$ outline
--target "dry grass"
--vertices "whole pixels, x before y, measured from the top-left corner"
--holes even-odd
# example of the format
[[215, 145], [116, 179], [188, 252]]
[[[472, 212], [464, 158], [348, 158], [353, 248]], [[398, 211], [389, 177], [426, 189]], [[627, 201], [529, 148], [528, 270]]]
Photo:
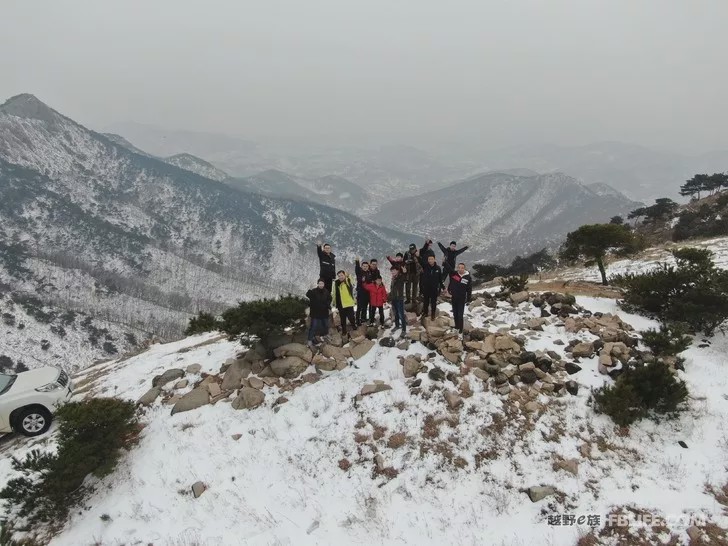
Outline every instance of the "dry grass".
[[706, 484], [705, 490], [715, 498], [718, 503], [724, 507], [724, 513], [728, 514], [728, 483], [719, 488], [716, 487], [710, 484]]
[[582, 281], [537, 281], [529, 283], [529, 291], [548, 291], [568, 294], [573, 295], [610, 298], [616, 299], [622, 297], [621, 291], [612, 287], [607, 287], [594, 283]]
[[[609, 543], [624, 546], [652, 546], [656, 544], [667, 546], [678, 546], [682, 544], [678, 535], [673, 533], [665, 526], [654, 526], [650, 528], [635, 523], [631, 525], [612, 525], [608, 518], [603, 527], [579, 538], [576, 546], [590, 546]], [[629, 506], [614, 508], [609, 515], [619, 515], [648, 516], [652, 514], [645, 510]], [[661, 539], [665, 536], [669, 537], [667, 542]]]

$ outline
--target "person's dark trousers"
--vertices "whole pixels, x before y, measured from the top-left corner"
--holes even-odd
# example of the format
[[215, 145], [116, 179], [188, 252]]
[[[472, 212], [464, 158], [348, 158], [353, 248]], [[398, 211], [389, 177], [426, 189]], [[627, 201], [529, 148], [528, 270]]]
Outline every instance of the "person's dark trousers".
[[452, 310], [455, 324], [455, 328], [462, 332], [464, 325], [464, 312], [465, 308], [466, 300], [461, 298], [457, 299], [453, 298], [451, 302], [452, 306]]
[[408, 280], [405, 282], [406, 298], [407, 302], [415, 301], [419, 294], [418, 285], [420, 280], [416, 277], [412, 280]]
[[424, 291], [424, 304], [423, 313], [426, 314], [428, 313], [428, 308], [430, 309], [430, 313], [433, 314], [436, 312], [437, 301], [438, 297], [438, 291]]
[[349, 320], [353, 331], [357, 328], [356, 324], [354, 308], [352, 307], [343, 308], [339, 307], [338, 309], [340, 317], [341, 322], [342, 334], [345, 335], [347, 334], [347, 326], [346, 321]]
[[327, 335], [329, 331], [329, 320], [327, 317], [326, 319], [312, 318], [311, 323], [308, 334], [308, 341], [312, 341], [316, 335]]
[[404, 332], [406, 330], [407, 322], [404, 305], [404, 300], [393, 300], [392, 305], [394, 316], [395, 326], [400, 327], [400, 325]]
[[380, 325], [384, 325], [385, 321], [384, 310], [384, 306], [375, 307], [370, 305], [369, 310], [369, 323], [373, 325], [375, 321], [375, 315], [377, 309], [379, 312]]
[[322, 277], [323, 282], [324, 280], [325, 285], [325, 289], [330, 293], [332, 290], [333, 278], [324, 278]]
[[367, 315], [369, 307], [370, 296], [368, 292], [362, 290], [357, 293], [357, 299], [356, 320], [357, 326], [367, 321]]

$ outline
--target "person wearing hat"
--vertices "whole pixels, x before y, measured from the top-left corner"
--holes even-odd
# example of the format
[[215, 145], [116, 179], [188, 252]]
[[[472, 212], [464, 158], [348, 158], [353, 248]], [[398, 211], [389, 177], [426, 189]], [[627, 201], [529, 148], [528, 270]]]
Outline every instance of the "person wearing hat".
[[331, 293], [326, 289], [324, 279], [318, 278], [317, 287], [307, 291], [306, 295], [310, 303], [310, 326], [308, 334], [308, 342], [309, 346], [313, 346], [314, 336], [322, 334], [327, 335], [329, 331], [329, 315], [331, 304]]
[[405, 305], [416, 299], [418, 295], [419, 283], [419, 278], [422, 271], [422, 267], [419, 261], [419, 252], [415, 244], [411, 243], [408, 250], [404, 256], [404, 264], [406, 268], [405, 279], [405, 295], [406, 293]]

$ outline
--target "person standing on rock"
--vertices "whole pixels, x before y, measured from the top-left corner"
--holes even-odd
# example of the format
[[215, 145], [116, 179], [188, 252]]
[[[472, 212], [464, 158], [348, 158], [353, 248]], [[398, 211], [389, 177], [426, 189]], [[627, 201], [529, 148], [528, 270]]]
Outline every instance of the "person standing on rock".
[[310, 303], [310, 320], [311, 322], [308, 334], [308, 345], [312, 346], [316, 335], [327, 335], [329, 331], [329, 316], [331, 305], [331, 292], [326, 289], [324, 279], [319, 279], [317, 283], [317, 287], [307, 291], [306, 295]]
[[379, 313], [380, 326], [384, 326], [385, 321], [384, 314], [384, 305], [387, 300], [387, 292], [380, 275], [374, 282], [364, 282], [364, 289], [368, 292], [370, 304], [369, 311], [369, 325], [373, 327], [375, 320], [375, 313], [378, 309]]
[[442, 243], [438, 242], [438, 246], [444, 254], [445, 262], [444, 264], [448, 273], [456, 272], [456, 260], [458, 256], [469, 248], [467, 245], [457, 250], [457, 245], [455, 241], [451, 241], [449, 247], [447, 248], [442, 245]]
[[405, 279], [404, 275], [397, 266], [392, 266], [391, 271], [390, 299], [394, 316], [394, 326], [391, 333], [401, 329], [401, 333], [400, 338], [404, 338], [406, 335], [407, 322], [404, 305], [405, 295]]
[[397, 269], [401, 274], [405, 265], [403, 261], [404, 257], [402, 253], [397, 253], [395, 257], [387, 256], [387, 259], [392, 267]]
[[405, 281], [405, 292], [406, 290], [405, 305], [416, 300], [419, 293], [419, 279], [421, 274], [422, 268], [419, 261], [419, 253], [415, 244], [411, 243], [407, 252], [406, 252], [403, 260], [406, 268]]
[[455, 323], [455, 327], [462, 335], [464, 326], [464, 312], [466, 303], [470, 302], [472, 297], [472, 279], [463, 262], [457, 265], [457, 270], [449, 274], [449, 282], [448, 291], [451, 296], [451, 303]]
[[423, 246], [419, 251], [419, 259], [422, 270], [420, 277], [420, 294], [424, 299], [424, 292], [422, 288], [424, 273], [424, 267], [428, 262], [429, 256], [435, 257], [435, 253], [433, 249], [432, 250], [433, 241], [431, 238], [427, 238]]
[[434, 253], [427, 255], [426, 262], [422, 263], [423, 270], [420, 285], [421, 292], [424, 298], [423, 318], [427, 317], [428, 307], [430, 310], [430, 317], [434, 320], [436, 313], [437, 300], [440, 292], [443, 288], [442, 281], [442, 269], [436, 262]]
[[320, 267], [320, 271], [319, 276], [324, 280], [327, 291], [331, 291], [332, 284], [336, 276], [335, 254], [331, 253], [331, 246], [327, 243], [322, 245], [321, 241], [317, 241], [317, 249]]
[[352, 329], [357, 329], [354, 309], [355, 303], [353, 292], [353, 287], [351, 277], [342, 270], [338, 272], [336, 281], [334, 281], [332, 291], [332, 301], [339, 313], [342, 331], [342, 336], [347, 336], [347, 327], [346, 320], [350, 322]]
[[382, 278], [381, 273], [378, 267], [378, 261], [375, 257], [369, 260], [369, 265], [370, 277], [372, 282], [378, 278]]
[[359, 326], [367, 320], [367, 314], [369, 313], [370, 299], [369, 291], [365, 288], [365, 284], [372, 282], [372, 276], [370, 272], [370, 267], [369, 263], [365, 261], [360, 263], [360, 257], [357, 257], [355, 261], [356, 289], [356, 295], [357, 305], [355, 317], [357, 326]]

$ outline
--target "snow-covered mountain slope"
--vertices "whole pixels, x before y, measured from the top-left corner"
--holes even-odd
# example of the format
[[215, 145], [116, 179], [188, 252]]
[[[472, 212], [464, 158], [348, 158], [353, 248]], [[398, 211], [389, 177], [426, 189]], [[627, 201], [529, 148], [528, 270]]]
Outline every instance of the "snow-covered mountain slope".
[[[718, 237], [709, 239], [681, 241], [677, 243], [669, 243], [648, 249], [637, 256], [626, 259], [618, 259], [608, 262], [606, 267], [608, 276], [619, 274], [633, 273], [638, 274], [653, 269], [660, 263], [674, 264], [675, 260], [671, 253], [672, 250], [688, 247], [707, 249], [714, 253], [713, 259], [717, 267], [728, 270], [728, 237]], [[545, 281], [550, 279], [573, 280], [596, 282], [601, 282], [601, 276], [596, 267], [587, 268], [575, 266], [552, 271], [543, 272], [541, 278]]]
[[164, 158], [163, 160], [168, 163], [197, 174], [206, 178], [217, 181], [223, 181], [229, 177], [229, 175], [203, 159], [187, 153], [182, 153]]
[[372, 218], [379, 222], [443, 241], [457, 240], [461, 246], [467, 244], [472, 249], [467, 260], [486, 259], [492, 262], [507, 261], [517, 255], [524, 255], [542, 248], [560, 244], [568, 232], [584, 224], [608, 221], [611, 216], [627, 213], [640, 205], [619, 194], [607, 195], [596, 193], [573, 178], [559, 173], [533, 176], [519, 176], [500, 173], [492, 173], [474, 177], [439, 190], [385, 204]]
[[106, 321], [86, 314], [68, 311], [43, 303], [32, 295], [24, 294], [0, 294], [0, 371], [19, 371], [50, 365], [60, 367], [70, 373], [75, 372], [96, 360], [107, 359], [134, 349], [151, 335], [132, 327]]
[[[676, 421], [640, 421], [625, 431], [588, 407], [589, 389], [612, 380], [597, 372], [597, 357], [582, 358], [572, 378], [579, 386], [577, 394], [549, 395], [538, 381], [534, 407], [524, 406], [512, 393], [500, 396], [470, 368], [449, 363], [440, 355], [424, 361], [427, 368], [440, 367], [449, 377], [439, 381], [420, 371], [418, 387], [405, 377], [399, 357], [430, 352], [417, 341], [406, 349], [375, 347], [343, 371], [310, 373], [291, 391], [292, 381], [274, 381], [279, 386], [260, 386], [266, 397], [261, 407], [237, 411], [225, 400], [170, 417], [170, 406], [157, 399], [146, 411], [140, 444], [126, 453], [115, 473], [99, 482], [83, 510], [74, 511], [67, 526], [50, 541], [52, 545], [139, 543], [224, 545], [251, 544], [483, 544], [545, 544], [571, 546], [589, 532], [598, 538], [587, 544], [608, 545], [622, 544], [605, 525], [608, 514], [623, 509], [669, 518], [665, 529], [642, 529], [644, 544], [687, 543], [690, 516], [728, 529], [728, 518], [711, 489], [720, 489], [728, 480], [725, 457], [728, 376], [722, 372], [728, 339], [720, 335], [685, 352], [685, 371], [676, 372], [690, 390], [689, 408]], [[87, 393], [137, 399], [149, 389], [150, 378], [168, 369], [200, 364], [201, 370], [187, 373], [190, 386], [175, 390], [168, 384], [165, 396], [186, 394], [205, 374], [217, 374], [222, 363], [238, 354], [241, 346], [210, 333], [169, 344], [155, 345], [140, 355], [91, 367], [73, 380]], [[541, 314], [530, 302], [516, 306], [500, 301], [494, 309], [478, 305], [465, 316], [474, 326], [525, 338], [525, 351], [550, 351], [569, 360], [564, 343], [596, 339], [588, 332], [569, 333], [555, 316], [539, 332], [522, 327], [524, 322]], [[579, 298], [576, 302], [592, 312], [615, 313], [639, 330], [656, 325], [651, 320], [619, 312], [613, 300]], [[557, 494], [532, 503], [524, 490], [538, 486], [554, 486]], [[383, 380], [391, 389], [358, 398], [363, 385]], [[6, 447], [18, 457], [36, 444], [20, 439]], [[13, 477], [7, 457], [0, 460], [0, 482]], [[443, 395], [450, 390], [464, 395], [459, 404], [449, 404]], [[200, 480], [208, 489], [194, 499], [189, 487]], [[548, 519], [574, 515], [575, 523], [554, 525]], [[632, 521], [631, 533], [640, 528]]]
[[343, 267], [358, 254], [382, 256], [406, 244], [409, 238], [398, 232], [366, 223], [344, 212], [313, 203], [243, 192], [148, 156], [142, 156], [62, 116], [31, 95], [19, 95], [0, 105], [0, 280], [16, 290], [37, 293], [38, 297], [56, 304], [74, 303], [72, 309], [89, 313], [101, 311], [106, 319], [145, 329], [144, 323], [160, 335], [179, 333], [188, 315], [200, 309], [219, 311], [243, 297], [254, 298], [301, 290], [315, 282], [318, 272], [314, 241], [321, 237], [332, 243]]

